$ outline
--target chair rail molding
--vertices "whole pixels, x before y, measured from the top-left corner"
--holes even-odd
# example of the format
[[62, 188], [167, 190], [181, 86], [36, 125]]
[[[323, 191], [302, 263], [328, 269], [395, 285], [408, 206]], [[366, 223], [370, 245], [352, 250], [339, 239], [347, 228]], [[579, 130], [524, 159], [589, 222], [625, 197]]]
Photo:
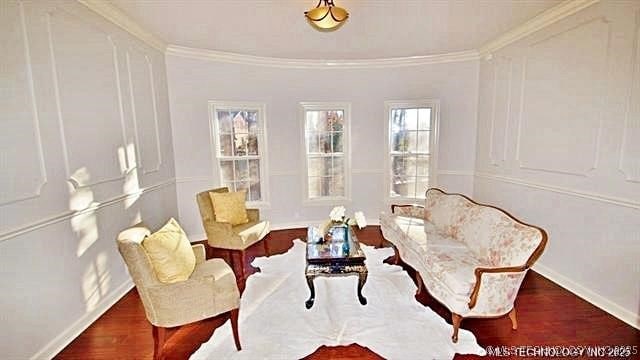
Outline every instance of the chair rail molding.
[[545, 190], [553, 192], [597, 201], [624, 207], [640, 210], [640, 201], [636, 201], [608, 195], [563, 187], [535, 182], [525, 180], [512, 177], [497, 175], [485, 172], [476, 172], [475, 177], [496, 181], [534, 188], [535, 189]]
[[94, 203], [90, 206], [81, 210], [76, 211], [72, 210], [62, 212], [13, 229], [8, 230], [0, 233], [0, 243], [6, 241], [10, 240], [20, 235], [40, 229], [87, 213], [94, 212], [102, 208], [120, 203], [129, 199], [134, 199], [146, 194], [172, 185], [176, 183], [175, 178], [171, 178], [164, 181], [127, 194], [121, 194], [103, 201]]

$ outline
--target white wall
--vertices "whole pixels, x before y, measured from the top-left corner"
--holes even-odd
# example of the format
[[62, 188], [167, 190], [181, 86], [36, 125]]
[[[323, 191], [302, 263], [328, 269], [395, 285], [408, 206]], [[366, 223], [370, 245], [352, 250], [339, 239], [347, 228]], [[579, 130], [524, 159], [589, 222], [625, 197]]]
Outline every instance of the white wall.
[[4, 359], [50, 358], [132, 287], [130, 278], [116, 248], [115, 237], [120, 230], [142, 219], [153, 227], [177, 214], [174, 180], [174, 170], [164, 56], [76, 2], [62, 1], [32, 2], [0, 1], [0, 67], [2, 74], [0, 153], [0, 326], [3, 330], [0, 351]]
[[534, 269], [636, 327], [640, 325], [640, 169], [640, 2], [607, 1], [599, 3], [496, 52], [492, 59], [481, 61], [475, 193], [479, 201], [500, 205], [525, 221], [545, 228], [549, 234], [548, 248]]
[[351, 103], [352, 178], [352, 201], [347, 206], [349, 212], [362, 210], [369, 219], [377, 219], [379, 212], [387, 208], [384, 202], [385, 122], [384, 104], [386, 100], [441, 99], [439, 168], [443, 170], [437, 178], [440, 187], [469, 194], [473, 191], [472, 176], [475, 146], [478, 61], [470, 61], [403, 67], [369, 69], [308, 69], [282, 68], [195, 59], [168, 55], [167, 62], [176, 169], [178, 201], [181, 222], [194, 241], [205, 237], [195, 199], [196, 192], [218, 186], [219, 182], [210, 144], [208, 100], [252, 101], [266, 103], [268, 146], [270, 207], [263, 215], [277, 225], [301, 226], [328, 217], [329, 206], [304, 206], [301, 186], [303, 174], [299, 103], [305, 101], [334, 101]]

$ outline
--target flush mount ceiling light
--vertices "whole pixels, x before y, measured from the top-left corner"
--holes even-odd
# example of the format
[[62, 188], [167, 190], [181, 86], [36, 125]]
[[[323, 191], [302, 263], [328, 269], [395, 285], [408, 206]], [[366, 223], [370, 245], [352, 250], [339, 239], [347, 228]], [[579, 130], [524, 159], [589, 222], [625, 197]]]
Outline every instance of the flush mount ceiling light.
[[333, 0], [319, 0], [315, 8], [305, 12], [305, 16], [309, 22], [319, 30], [327, 31], [331, 31], [336, 29], [346, 21], [349, 15], [347, 11], [343, 8], [335, 6]]

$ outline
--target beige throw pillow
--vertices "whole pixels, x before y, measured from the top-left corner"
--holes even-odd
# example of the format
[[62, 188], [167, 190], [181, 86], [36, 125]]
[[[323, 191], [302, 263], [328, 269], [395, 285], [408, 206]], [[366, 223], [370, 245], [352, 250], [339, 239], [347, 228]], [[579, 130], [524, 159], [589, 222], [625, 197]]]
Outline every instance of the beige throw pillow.
[[233, 226], [247, 223], [249, 220], [247, 215], [245, 203], [246, 195], [246, 191], [220, 193], [214, 192], [209, 192], [214, 210], [216, 221], [229, 223]]
[[143, 240], [142, 245], [149, 257], [153, 268], [159, 280], [164, 283], [173, 283], [187, 280], [193, 272], [196, 264], [196, 259], [190, 243], [185, 233], [175, 219], [171, 218], [164, 226], [154, 233], [148, 236]]

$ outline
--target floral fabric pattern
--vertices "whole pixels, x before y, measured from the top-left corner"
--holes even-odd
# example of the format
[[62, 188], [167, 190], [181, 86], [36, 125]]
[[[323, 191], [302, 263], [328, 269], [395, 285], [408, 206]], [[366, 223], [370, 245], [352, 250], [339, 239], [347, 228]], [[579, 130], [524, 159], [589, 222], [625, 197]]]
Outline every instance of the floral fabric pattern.
[[394, 214], [400, 216], [412, 217], [422, 219], [426, 218], [425, 217], [425, 211], [424, 207], [420, 206], [410, 205], [406, 205], [408, 206], [396, 206], [394, 210]]
[[524, 265], [542, 240], [542, 233], [534, 227], [521, 224], [500, 210], [488, 206], [478, 205], [459, 195], [444, 193], [436, 189], [430, 189], [427, 193], [422, 220], [417, 217], [419, 207], [397, 207], [394, 214], [381, 214], [380, 221], [383, 236], [395, 245], [403, 261], [414, 268], [420, 275], [429, 293], [453, 312], [463, 316], [500, 316], [511, 310], [526, 271], [511, 273], [483, 273], [476, 305], [471, 310], [468, 305], [476, 280], [474, 270], [479, 267], [507, 267]]

